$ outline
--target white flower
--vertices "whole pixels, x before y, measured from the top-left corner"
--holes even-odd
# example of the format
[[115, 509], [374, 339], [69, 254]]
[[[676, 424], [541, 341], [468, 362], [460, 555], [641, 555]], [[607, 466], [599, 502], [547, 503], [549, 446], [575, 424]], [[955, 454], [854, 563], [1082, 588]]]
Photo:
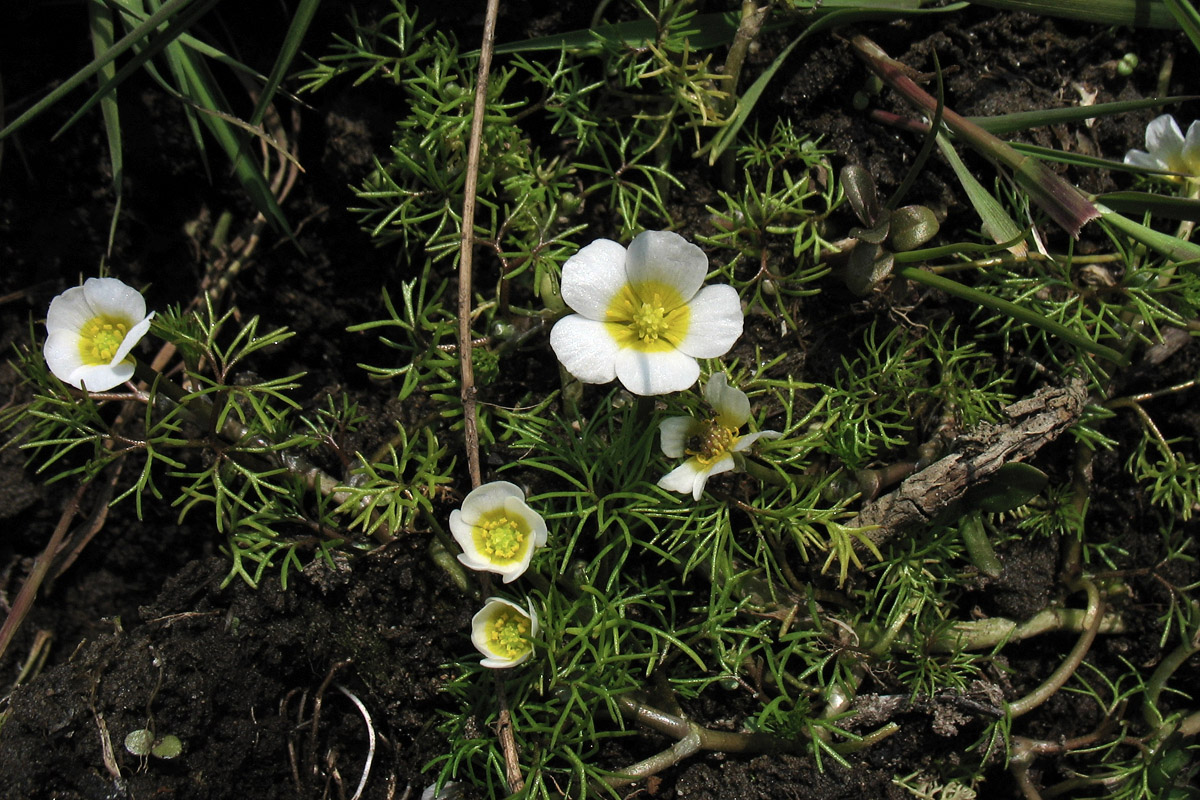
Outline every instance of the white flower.
[[1126, 164], [1142, 167], [1176, 172], [1194, 179], [1200, 179], [1200, 121], [1195, 121], [1190, 125], [1185, 139], [1179, 126], [1171, 115], [1162, 115], [1150, 122], [1146, 131], [1146, 145], [1149, 152], [1134, 150], [1128, 151], [1124, 160]]
[[745, 393], [728, 385], [726, 374], [718, 373], [711, 377], [705, 387], [706, 401], [717, 412], [711, 420], [699, 420], [692, 417], [670, 417], [660, 423], [661, 449], [670, 458], [688, 457], [684, 463], [659, 480], [658, 487], [681, 493], [691, 492], [694, 499], [698, 501], [710, 476], [730, 471], [736, 468], [735, 454], [745, 451], [760, 438], [778, 438], [783, 434], [773, 431], [764, 431], [738, 436], [738, 430], [749, 421], [751, 414], [749, 399]]
[[492, 668], [510, 668], [525, 662], [532, 653], [533, 647], [531, 639], [538, 634], [538, 619], [531, 603], [527, 610], [507, 600], [497, 597], [487, 599], [485, 605], [472, 619], [472, 643], [485, 657], [480, 662], [482, 666]]
[[726, 284], [701, 287], [708, 269], [708, 259], [700, 248], [671, 231], [645, 231], [634, 238], [627, 249], [612, 240], [598, 239], [575, 253], [563, 266], [561, 289], [563, 299], [576, 313], [559, 320], [551, 331], [551, 345], [561, 363], [575, 378], [586, 383], [607, 383], [615, 377], [633, 394], [652, 395], [685, 390], [694, 384], [699, 375], [698, 358], [711, 358], [726, 354], [743, 331], [743, 314], [736, 290]]
[[547, 540], [547, 530], [544, 520], [524, 502], [524, 492], [510, 482], [496, 481], [477, 487], [464, 498], [461, 510], [453, 510], [449, 521], [452, 534], [464, 551], [457, 559], [471, 569], [502, 574], [504, 583], [510, 583], [526, 571], [536, 548], [544, 546]]
[[90, 278], [82, 286], [72, 287], [53, 299], [49, 308], [46, 323], [48, 334], [44, 347], [44, 357], [51, 372], [66, 384], [90, 391], [106, 391], [130, 379], [134, 371], [134, 365], [128, 354], [150, 327], [154, 312], [147, 314], [145, 300], [139, 292], [114, 278]]

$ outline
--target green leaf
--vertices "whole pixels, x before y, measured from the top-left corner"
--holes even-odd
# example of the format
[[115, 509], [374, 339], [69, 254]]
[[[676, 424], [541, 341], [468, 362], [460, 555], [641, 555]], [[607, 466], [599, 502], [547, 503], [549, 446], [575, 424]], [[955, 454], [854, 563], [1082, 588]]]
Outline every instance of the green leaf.
[[1156, 108], [1196, 100], [1200, 95], [1184, 95], [1104, 103], [1085, 106], [1076, 106], [1015, 113], [986, 117], [966, 117], [981, 128], [995, 135], [1000, 135], [1057, 124], [1077, 122], [1149, 108]]
[[1020, 462], [1011, 462], [1000, 467], [986, 483], [972, 488], [968, 493], [967, 502], [978, 510], [989, 513], [1002, 513], [1011, 511], [1024, 505], [1043, 491], [1049, 482], [1047, 475], [1040, 470], [1028, 464]]
[[1023, 256], [1029, 251], [1026, 245], [1020, 238], [1023, 230], [1018, 226], [998, 200], [982, 186], [966, 167], [948, 139], [944, 134], [938, 134], [938, 142], [939, 148], [955, 173], [967, 194], [969, 199], [982, 221], [984, 231], [998, 243], [1015, 242], [1009, 249], [1014, 255]]

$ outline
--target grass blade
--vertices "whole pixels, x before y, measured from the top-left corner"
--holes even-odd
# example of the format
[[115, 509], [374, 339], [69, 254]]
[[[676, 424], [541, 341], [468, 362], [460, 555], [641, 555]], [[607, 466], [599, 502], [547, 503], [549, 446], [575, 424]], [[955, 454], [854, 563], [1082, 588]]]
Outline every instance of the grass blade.
[[1005, 10], [1027, 12], [1042, 15], [1081, 20], [1100, 25], [1123, 25], [1134, 27], [1169, 29], [1179, 27], [1162, 0], [975, 0], [978, 5]]
[[[110, 257], [123, 198], [123, 142], [115, 85], [112, 90], [104, 94], [100, 100], [110, 158], [114, 197], [114, 209], [110, 224], [106, 255]], [[113, 46], [115, 26], [111, 9], [99, 0], [88, 2], [89, 23], [94, 54], [99, 57]], [[102, 66], [97, 74], [101, 81], [111, 81], [116, 72], [115, 63], [109, 61]]]
[[303, 39], [322, 0], [301, 0], [287, 31], [283, 43], [274, 63], [270, 74], [261, 90], [255, 108], [248, 121], [252, 127], [260, 124], [264, 115], [293, 60], [299, 51]]
[[1000, 203], [970, 172], [960, 158], [948, 138], [940, 132], [937, 137], [937, 144], [965, 190], [972, 205], [981, 218], [984, 231], [999, 244], [1013, 242], [1009, 249], [1014, 255], [1023, 256], [1029, 251], [1025, 243], [1019, 240], [1022, 235], [1022, 230], [1015, 222]]
[[1190, 101], [1198, 99], [1197, 94], [1104, 103], [1087, 106], [1079, 106], [1014, 113], [989, 117], [966, 117], [984, 130], [995, 135], [1001, 135], [1055, 124], [1077, 122], [1095, 118]]
[[136, 44], [142, 41], [161, 24], [178, 13], [193, 0], [169, 0], [163, 6], [118, 41], [102, 55], [74, 74], [19, 116], [0, 132], [0, 140], [17, 130], [95, 75], [105, 66]]

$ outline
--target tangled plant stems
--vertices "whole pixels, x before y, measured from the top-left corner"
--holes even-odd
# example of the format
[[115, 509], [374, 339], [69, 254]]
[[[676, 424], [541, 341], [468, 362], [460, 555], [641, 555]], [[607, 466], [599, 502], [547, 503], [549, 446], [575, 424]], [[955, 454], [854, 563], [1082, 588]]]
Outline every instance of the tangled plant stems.
[[457, 559], [473, 570], [496, 573], [502, 576], [505, 583], [510, 583], [526, 571], [536, 549], [546, 545], [548, 533], [544, 519], [526, 504], [523, 491], [511, 482], [495, 481], [474, 489], [464, 499], [461, 510], [452, 510], [449, 521], [452, 535], [464, 551]]
[[725, 373], [718, 373], [711, 377], [705, 387], [705, 398], [716, 414], [710, 419], [702, 420], [691, 417], [670, 417], [660, 422], [661, 449], [668, 458], [688, 458], [685, 462], [658, 481], [658, 486], [671, 491], [692, 494], [695, 501], [699, 500], [709, 477], [739, 468], [744, 462], [742, 454], [761, 438], [779, 438], [782, 434], [775, 431], [764, 431], [742, 435], [737, 432], [750, 420], [751, 410], [749, 400], [745, 393], [729, 385]]
[[561, 292], [563, 300], [576, 312], [558, 321], [551, 332], [551, 344], [561, 364], [581, 382], [603, 384], [617, 378], [632, 394], [655, 395], [686, 390], [699, 378], [698, 358], [713, 358], [726, 354], [743, 331], [743, 314], [737, 292], [727, 284], [702, 287], [708, 268], [708, 258], [700, 248], [669, 231], [645, 231], [635, 237], [627, 249], [612, 240], [598, 239], [580, 250], [563, 265]]
[[1124, 163], [1134, 166], [1177, 173], [1188, 180], [1200, 180], [1200, 121], [1195, 121], [1189, 126], [1186, 137], [1172, 115], [1166, 114], [1153, 119], [1147, 127], [1145, 138], [1147, 151], [1129, 150], [1124, 157]]
[[70, 386], [87, 391], [106, 391], [130, 379], [134, 375], [135, 364], [129, 353], [149, 329], [154, 312], [147, 314], [145, 301], [141, 293], [115, 278], [90, 278], [81, 286], [71, 288], [54, 298], [49, 308], [46, 323], [48, 335], [43, 350], [47, 366], [55, 376]]
[[515, 667], [529, 659], [533, 651], [532, 638], [536, 636], [539, 628], [537, 614], [531, 602], [526, 610], [510, 601], [497, 597], [487, 598], [484, 607], [472, 617], [471, 639], [475, 647], [485, 656], [480, 663], [486, 668], [501, 669]]

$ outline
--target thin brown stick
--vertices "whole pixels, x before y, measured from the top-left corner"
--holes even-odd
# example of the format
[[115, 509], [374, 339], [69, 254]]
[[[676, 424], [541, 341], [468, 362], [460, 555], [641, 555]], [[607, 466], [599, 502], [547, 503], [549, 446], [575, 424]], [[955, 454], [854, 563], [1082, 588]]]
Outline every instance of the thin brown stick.
[[476, 391], [473, 377], [471, 322], [472, 277], [477, 184], [483, 127], [499, 0], [488, 0], [483, 37], [481, 45], [465, 177], [460, 250], [458, 304], [458, 346], [461, 380], [461, 396], [464, 412], [464, 432], [469, 471], [473, 489], [482, 483], [479, 452], [476, 406]]
[[[499, 0], [488, 0], [476, 84], [465, 180], [460, 249], [458, 301], [458, 347], [461, 381], [461, 396], [464, 413], [464, 437], [472, 489], [482, 484], [479, 450], [475, 388], [472, 363], [473, 339], [471, 334], [472, 292], [472, 277], [476, 197], [483, 127]], [[504, 753], [509, 791], [515, 794], [523, 789], [524, 783], [519, 766], [519, 756], [511, 725], [511, 716], [503, 690], [499, 691], [500, 719], [499, 740]]]
[[92, 481], [84, 481], [70, 499], [60, 515], [59, 521], [48, 542], [18, 594], [0, 631], [0, 657], [2, 657], [24, 618], [31, 608], [38, 590], [46, 576], [57, 552], [77, 512], [80, 502]]

